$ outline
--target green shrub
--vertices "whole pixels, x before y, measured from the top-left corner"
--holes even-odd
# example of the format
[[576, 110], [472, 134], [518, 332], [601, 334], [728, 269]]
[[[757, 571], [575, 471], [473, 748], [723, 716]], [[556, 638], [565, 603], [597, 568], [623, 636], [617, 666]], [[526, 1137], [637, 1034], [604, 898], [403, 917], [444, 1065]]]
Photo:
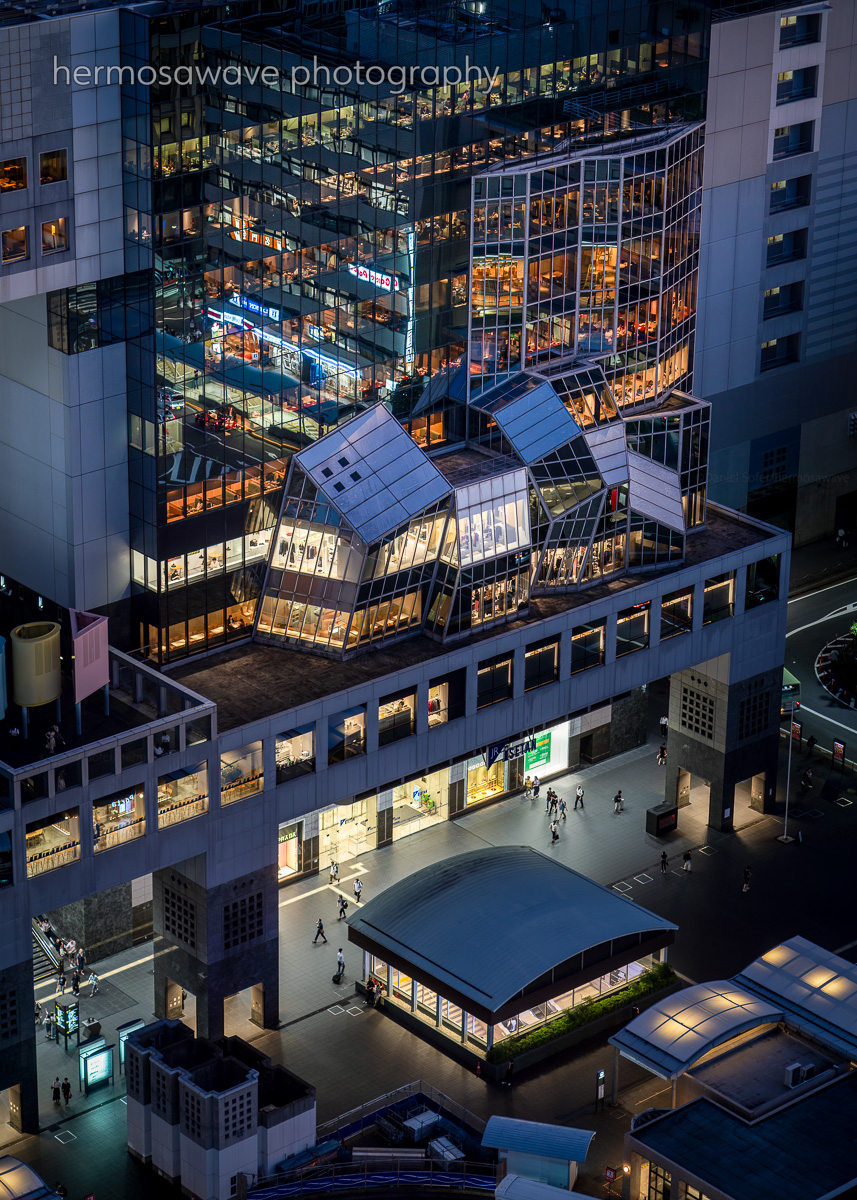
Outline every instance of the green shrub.
[[505, 1062], [574, 1030], [581, 1028], [646, 996], [670, 986], [678, 979], [667, 963], [656, 962], [627, 986], [600, 999], [589, 997], [579, 1005], [532, 1031], [505, 1040], [487, 1053], [487, 1061], [493, 1063]]

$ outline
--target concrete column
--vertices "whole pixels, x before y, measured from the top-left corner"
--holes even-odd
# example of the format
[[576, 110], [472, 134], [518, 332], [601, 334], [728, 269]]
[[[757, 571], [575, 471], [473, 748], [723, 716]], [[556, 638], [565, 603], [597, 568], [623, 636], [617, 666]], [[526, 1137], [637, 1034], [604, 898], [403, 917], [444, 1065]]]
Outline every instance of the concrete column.
[[264, 1028], [275, 1028], [279, 1025], [278, 898], [276, 862], [268, 864], [247, 875], [208, 885], [205, 855], [156, 872], [153, 877], [153, 921], [155, 937], [155, 1016], [167, 1015], [167, 994], [171, 982], [195, 996], [198, 1037], [219, 1037], [223, 1032], [225, 998], [259, 985], [255, 1021]]
[[39, 1129], [39, 1083], [36, 1053], [36, 1036], [43, 1036], [43, 1029], [34, 1027], [34, 989], [32, 956], [24, 961], [0, 968], [0, 992], [8, 998], [14, 998], [18, 1016], [17, 1030], [6, 1039], [0, 1053], [0, 1088], [9, 1088], [10, 1122], [14, 1129], [27, 1133], [37, 1133]]

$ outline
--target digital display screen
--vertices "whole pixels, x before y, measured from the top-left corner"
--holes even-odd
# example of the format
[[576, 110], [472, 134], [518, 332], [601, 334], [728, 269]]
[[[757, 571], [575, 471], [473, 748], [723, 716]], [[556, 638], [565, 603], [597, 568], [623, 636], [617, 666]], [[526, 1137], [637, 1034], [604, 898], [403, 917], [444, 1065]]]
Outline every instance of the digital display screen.
[[62, 1034], [68, 1034], [76, 1032], [78, 1028], [79, 1018], [79, 1007], [77, 1001], [65, 1004], [58, 1002], [55, 1007], [55, 1019], [58, 1032]]

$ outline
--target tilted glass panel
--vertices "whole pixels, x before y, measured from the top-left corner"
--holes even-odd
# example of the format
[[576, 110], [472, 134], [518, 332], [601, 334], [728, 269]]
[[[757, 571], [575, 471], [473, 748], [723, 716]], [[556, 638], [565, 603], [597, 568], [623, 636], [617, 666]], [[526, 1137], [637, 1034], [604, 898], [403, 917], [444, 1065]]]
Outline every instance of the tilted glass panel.
[[549, 512], [555, 517], [585, 500], [591, 495], [601, 490], [603, 484], [597, 468], [584, 440], [581, 436], [531, 466], [531, 470]]

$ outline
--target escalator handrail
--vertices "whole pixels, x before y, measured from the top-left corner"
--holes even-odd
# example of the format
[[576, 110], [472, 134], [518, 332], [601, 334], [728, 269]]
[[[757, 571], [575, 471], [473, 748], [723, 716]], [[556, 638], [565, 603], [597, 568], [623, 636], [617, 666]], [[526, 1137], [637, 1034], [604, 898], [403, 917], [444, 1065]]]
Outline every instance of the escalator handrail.
[[58, 953], [51, 939], [45, 935], [37, 923], [34, 917], [32, 922], [33, 936], [36, 941], [43, 952], [53, 965], [55, 969], [59, 969], [60, 961]]

